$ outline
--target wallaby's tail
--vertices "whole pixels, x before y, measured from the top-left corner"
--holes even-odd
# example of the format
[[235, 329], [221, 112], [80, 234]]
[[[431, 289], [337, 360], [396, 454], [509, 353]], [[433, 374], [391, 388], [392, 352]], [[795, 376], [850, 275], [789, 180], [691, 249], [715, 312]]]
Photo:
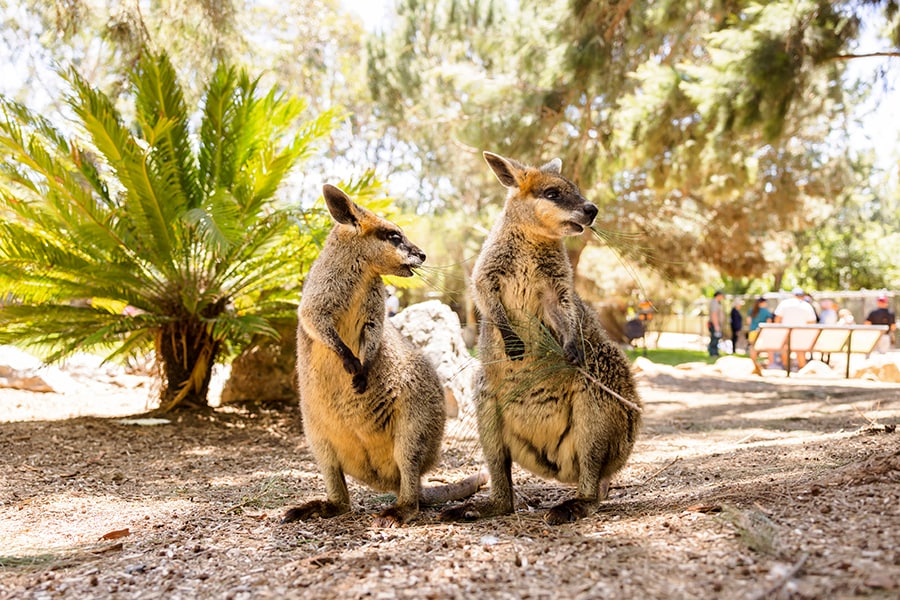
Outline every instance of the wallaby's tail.
[[478, 473], [470, 476], [460, 481], [436, 486], [423, 486], [420, 498], [420, 503], [424, 505], [432, 505], [443, 504], [452, 501], [468, 497], [476, 493], [488, 481], [489, 477], [485, 469], [481, 469]]

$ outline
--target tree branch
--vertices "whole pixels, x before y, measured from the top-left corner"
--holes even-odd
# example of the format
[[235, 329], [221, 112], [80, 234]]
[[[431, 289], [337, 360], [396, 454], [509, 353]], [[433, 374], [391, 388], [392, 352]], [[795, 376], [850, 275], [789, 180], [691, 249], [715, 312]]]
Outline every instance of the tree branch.
[[900, 50], [894, 51], [877, 52], [862, 54], [842, 54], [831, 57], [830, 60], [848, 60], [860, 58], [885, 57], [900, 57]]

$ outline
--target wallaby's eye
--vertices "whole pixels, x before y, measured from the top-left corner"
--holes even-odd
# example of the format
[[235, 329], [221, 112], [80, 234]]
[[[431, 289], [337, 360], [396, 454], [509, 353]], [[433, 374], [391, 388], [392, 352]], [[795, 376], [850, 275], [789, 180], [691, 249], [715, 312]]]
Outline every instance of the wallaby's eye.
[[376, 234], [378, 237], [380, 239], [388, 242], [395, 246], [401, 245], [403, 241], [403, 236], [399, 231], [386, 229], [379, 229]]
[[545, 190], [543, 194], [546, 199], [553, 201], [559, 200], [561, 197], [561, 191], [557, 188], [553, 187]]

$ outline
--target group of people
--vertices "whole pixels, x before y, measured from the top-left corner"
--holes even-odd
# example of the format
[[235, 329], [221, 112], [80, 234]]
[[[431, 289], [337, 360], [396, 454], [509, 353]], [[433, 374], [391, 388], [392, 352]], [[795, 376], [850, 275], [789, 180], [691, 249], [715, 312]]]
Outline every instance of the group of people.
[[[781, 301], [773, 312], [768, 306], [768, 300], [764, 297], [758, 297], [745, 319], [741, 312], [743, 301], [739, 299], [734, 300], [729, 316], [732, 346], [732, 351], [736, 352], [739, 336], [746, 322], [749, 356], [753, 361], [755, 374], [761, 374], [757, 361], [758, 353], [754, 346], [754, 342], [759, 333], [760, 324], [769, 322], [782, 323], [786, 325], [825, 324], [855, 324], [855, 318], [847, 308], [839, 309], [833, 300], [823, 300], [820, 304], [821, 312], [817, 313], [813, 305], [812, 298], [800, 288], [794, 288], [790, 297]], [[877, 308], [868, 314], [865, 320], [866, 325], [879, 324], [889, 325], [889, 329], [881, 339], [875, 349], [876, 352], [887, 353], [891, 346], [891, 337], [896, 329], [896, 315], [889, 307], [889, 298], [885, 293], [876, 298]], [[710, 338], [708, 349], [710, 356], [719, 356], [719, 343], [722, 339], [725, 323], [724, 292], [717, 290], [710, 301], [708, 326]], [[796, 355], [798, 368], [803, 368], [808, 360], [802, 352]], [[790, 360], [790, 357], [782, 357], [782, 360]]]

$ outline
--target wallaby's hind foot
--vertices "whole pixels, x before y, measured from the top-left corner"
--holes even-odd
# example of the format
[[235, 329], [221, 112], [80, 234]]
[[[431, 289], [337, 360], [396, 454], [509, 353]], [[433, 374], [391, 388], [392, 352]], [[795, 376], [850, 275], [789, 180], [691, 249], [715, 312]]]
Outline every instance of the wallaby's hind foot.
[[602, 501], [608, 499], [611, 483], [611, 477], [606, 477], [601, 480], [599, 486], [598, 499]]
[[331, 518], [349, 512], [350, 508], [349, 505], [340, 505], [332, 502], [321, 500], [314, 500], [299, 506], [288, 509], [282, 517], [281, 523], [288, 523], [296, 521], [304, 521], [313, 518]]
[[409, 522], [418, 512], [418, 507], [410, 505], [402, 505], [394, 504], [389, 507], [373, 518], [373, 527], [380, 528], [390, 528], [399, 527]]
[[550, 525], [557, 525], [574, 522], [578, 520], [594, 513], [599, 505], [600, 499], [581, 499], [575, 498], [567, 500], [560, 504], [551, 508], [544, 516], [544, 521]]

